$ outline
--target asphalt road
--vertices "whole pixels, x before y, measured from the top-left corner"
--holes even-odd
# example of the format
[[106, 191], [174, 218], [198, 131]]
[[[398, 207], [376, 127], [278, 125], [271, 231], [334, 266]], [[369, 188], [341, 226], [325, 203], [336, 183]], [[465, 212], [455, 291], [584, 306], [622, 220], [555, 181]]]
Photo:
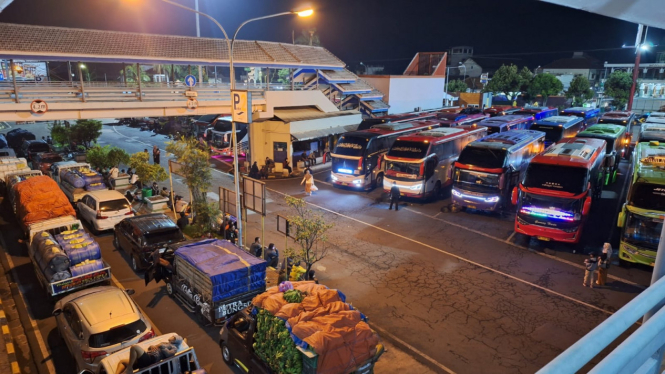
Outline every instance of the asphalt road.
[[[413, 348], [412, 353], [423, 361], [432, 360], [437, 371], [464, 373], [531, 373], [544, 365], [640, 292], [650, 282], [650, 269], [642, 267], [622, 268], [616, 265], [610, 269], [611, 281], [606, 287], [590, 289], [581, 286], [585, 253], [597, 249], [609, 238], [614, 237], [613, 246], [618, 248], [614, 226], [616, 212], [623, 199], [621, 188], [624, 184], [628, 163], [622, 162], [620, 179], [603, 193], [603, 198], [594, 206], [581, 243], [576, 246], [530, 241], [513, 234], [513, 216], [502, 217], [474, 212], [443, 213], [447, 199], [427, 203], [411, 202], [397, 212], [389, 211], [383, 191], [360, 192], [334, 188], [326, 182], [328, 171], [315, 173], [319, 191], [306, 199], [310, 206], [335, 225], [329, 236], [330, 246], [326, 257], [314, 267], [321, 282], [344, 292], [352, 303], [366, 314], [385, 339], [405, 343]], [[191, 314], [165, 295], [160, 284], [145, 286], [141, 276], [131, 271], [126, 258], [113, 249], [111, 234], [98, 236], [105, 258], [111, 265], [114, 276], [124, 287], [136, 289], [134, 298], [162, 332], [177, 331], [195, 346], [200, 362], [212, 373], [231, 372], [221, 359], [216, 341], [217, 328], [201, 327]], [[52, 305], [37, 286], [35, 276], [24, 249], [19, 246], [12, 216], [5, 216], [2, 237], [39, 332], [46, 342], [45, 349], [59, 373], [71, 373], [71, 358], [55, 335]], [[300, 179], [269, 181], [264, 243], [274, 242], [280, 250], [284, 248], [284, 237], [276, 231], [276, 214], [290, 215], [282, 195], [305, 196]], [[136, 153], [154, 144], [163, 148], [165, 138], [125, 127], [105, 126], [99, 143], [117, 145]], [[250, 213], [247, 237], [261, 236], [260, 217]], [[215, 192], [218, 185], [231, 186], [231, 180], [223, 173], [215, 172]], [[175, 189], [179, 193], [186, 191], [177, 179]], [[167, 165], [164, 151], [161, 165]]]

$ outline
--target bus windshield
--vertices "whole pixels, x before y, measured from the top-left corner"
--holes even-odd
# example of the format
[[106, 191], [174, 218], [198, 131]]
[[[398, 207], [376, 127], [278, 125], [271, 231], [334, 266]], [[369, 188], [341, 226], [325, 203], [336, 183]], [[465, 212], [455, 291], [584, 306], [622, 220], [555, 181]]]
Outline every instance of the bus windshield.
[[604, 117], [606, 118], [601, 118], [598, 123], [611, 124], [616, 124], [626, 126], [628, 121], [627, 121], [626, 117], [610, 118]]
[[535, 124], [530, 127], [531, 130], [543, 131], [546, 134], [545, 139], [546, 142], [557, 142], [562, 139], [563, 133], [563, 127], [555, 127], [544, 125]]
[[629, 243], [640, 247], [644, 247], [654, 251], [657, 251], [660, 236], [664, 220], [642, 216], [634, 213], [630, 213], [627, 218], [623, 233], [623, 239]]
[[388, 156], [392, 157], [396, 157], [414, 159], [421, 159], [427, 156], [429, 148], [429, 143], [410, 141], [403, 141], [397, 140], [393, 145], [387, 154]]
[[487, 126], [487, 131], [488, 135], [501, 132], [501, 127], [499, 126]]
[[523, 185], [528, 188], [539, 188], [560, 191], [575, 194], [579, 194], [587, 190], [587, 179], [588, 171], [584, 168], [545, 164], [531, 163], [528, 167]]
[[368, 143], [368, 139], [362, 137], [350, 136], [342, 136], [339, 140], [333, 153], [346, 156], [356, 156], [358, 157], [363, 156], [364, 151]]
[[388, 161], [386, 166], [388, 174], [400, 178], [417, 179], [420, 174], [420, 169], [421, 163], [412, 163], [392, 161]]
[[659, 211], [665, 211], [665, 185], [654, 184], [650, 183], [636, 182], [633, 187], [632, 191], [630, 193], [630, 204], [638, 208]]
[[471, 165], [483, 168], [490, 168], [495, 169], [504, 167], [507, 153], [507, 151], [502, 149], [495, 149], [466, 146], [462, 151], [458, 159], [459, 164]]
[[500, 176], [499, 174], [489, 173], [460, 169], [455, 170], [454, 182], [469, 186], [480, 186], [494, 188], [499, 188]]

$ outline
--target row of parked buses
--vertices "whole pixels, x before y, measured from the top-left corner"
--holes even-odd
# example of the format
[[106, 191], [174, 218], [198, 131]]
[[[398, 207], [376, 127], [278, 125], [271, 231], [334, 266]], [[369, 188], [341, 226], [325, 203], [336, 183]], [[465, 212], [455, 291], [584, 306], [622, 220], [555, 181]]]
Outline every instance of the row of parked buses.
[[[511, 114], [489, 118], [477, 117], [464, 123], [466, 117], [449, 113], [428, 119], [376, 125], [366, 130], [347, 133], [340, 140], [334, 151], [332, 177], [333, 185], [360, 188], [383, 185], [385, 191], [389, 191], [395, 182], [403, 196], [411, 198], [425, 198], [438, 195], [444, 187], [452, 186], [451, 197], [453, 204], [473, 210], [494, 211], [516, 209], [515, 232], [541, 239], [573, 243], [579, 242], [583, 227], [593, 201], [600, 197], [603, 187], [615, 182], [620, 159], [630, 157], [631, 121], [610, 122], [598, 117], [599, 111], [582, 108], [574, 108], [560, 115], [547, 109], [552, 115], [535, 119], [537, 112], [524, 115]], [[621, 117], [622, 113], [611, 112], [607, 118]]]

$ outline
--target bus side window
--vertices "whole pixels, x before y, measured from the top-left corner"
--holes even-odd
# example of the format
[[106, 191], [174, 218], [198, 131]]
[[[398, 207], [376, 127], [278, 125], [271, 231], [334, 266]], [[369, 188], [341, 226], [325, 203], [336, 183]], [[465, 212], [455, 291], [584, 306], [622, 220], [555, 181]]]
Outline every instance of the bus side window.
[[437, 165], [438, 165], [438, 161], [437, 157], [431, 157], [426, 161], [425, 166], [425, 179], [428, 179], [433, 175]]

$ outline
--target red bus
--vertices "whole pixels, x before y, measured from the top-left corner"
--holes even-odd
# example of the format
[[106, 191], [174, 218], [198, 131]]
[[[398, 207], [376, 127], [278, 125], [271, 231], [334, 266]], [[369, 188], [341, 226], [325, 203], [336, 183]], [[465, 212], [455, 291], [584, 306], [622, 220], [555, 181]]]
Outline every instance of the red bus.
[[334, 186], [343, 186], [366, 189], [383, 185], [384, 167], [382, 160], [383, 155], [387, 152], [398, 137], [434, 128], [440, 127], [441, 120], [429, 120], [408, 122], [386, 123], [372, 126], [370, 129], [350, 132], [342, 135], [339, 139], [331, 155], [332, 163], [331, 180]]
[[590, 211], [592, 199], [600, 197], [604, 183], [604, 165], [606, 157], [606, 143], [603, 139], [585, 138], [566, 138], [553, 145], [544, 152], [532, 159], [528, 167], [523, 181], [512, 192], [512, 203], [518, 207], [514, 226], [515, 232], [547, 241], [551, 240], [570, 243], [579, 243], [583, 227]]
[[383, 181], [383, 189], [389, 192], [394, 181], [396, 183], [402, 196], [421, 198], [440, 195], [442, 188], [452, 183], [452, 168], [460, 153], [467, 144], [483, 137], [487, 134], [487, 128], [472, 125], [449, 128], [441, 127], [398, 138], [384, 157], [385, 167], [385, 177]]
[[488, 118], [488, 115], [484, 114], [465, 114], [446, 112], [439, 112], [436, 116], [438, 120], [442, 120], [441, 127], [454, 127], [462, 125], [471, 125], [478, 124], [478, 122]]
[[503, 116], [490, 118], [478, 122], [478, 126], [483, 126], [488, 128], [488, 134], [498, 133], [513, 130], [525, 130], [530, 128], [534, 121], [534, 117], [529, 115], [507, 115]]

